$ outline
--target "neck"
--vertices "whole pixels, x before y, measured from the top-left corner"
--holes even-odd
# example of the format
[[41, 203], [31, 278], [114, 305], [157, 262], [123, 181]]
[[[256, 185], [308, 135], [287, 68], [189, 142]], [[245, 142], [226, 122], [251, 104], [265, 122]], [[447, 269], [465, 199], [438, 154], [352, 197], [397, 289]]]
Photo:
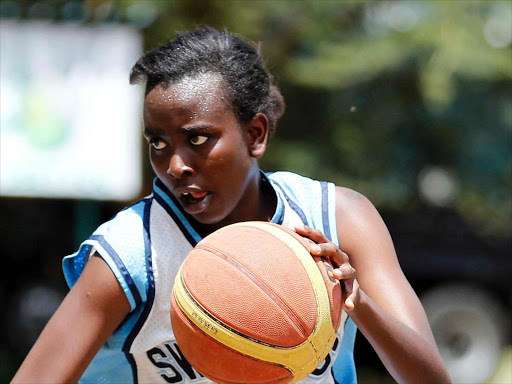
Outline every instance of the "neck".
[[225, 219], [217, 223], [207, 225], [196, 222], [194, 226], [198, 232], [203, 237], [223, 227], [237, 222], [252, 221], [270, 221], [274, 215], [277, 205], [277, 197], [274, 190], [268, 181], [263, 178], [258, 167], [255, 167], [249, 179], [244, 196], [235, 209], [232, 214], [228, 215]]

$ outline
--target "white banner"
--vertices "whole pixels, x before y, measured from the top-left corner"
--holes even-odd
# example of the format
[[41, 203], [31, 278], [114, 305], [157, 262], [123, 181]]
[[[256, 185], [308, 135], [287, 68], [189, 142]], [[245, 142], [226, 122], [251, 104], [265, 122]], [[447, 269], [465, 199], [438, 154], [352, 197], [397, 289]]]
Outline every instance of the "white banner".
[[125, 26], [89, 26], [36, 22], [14, 22], [2, 20], [0, 30], [0, 196], [15, 196], [96, 199], [107, 200], [127, 200], [135, 198], [140, 193], [142, 176], [141, 141], [141, 118], [142, 96], [140, 87], [130, 86], [128, 78], [131, 67], [142, 54], [142, 38], [136, 30]]

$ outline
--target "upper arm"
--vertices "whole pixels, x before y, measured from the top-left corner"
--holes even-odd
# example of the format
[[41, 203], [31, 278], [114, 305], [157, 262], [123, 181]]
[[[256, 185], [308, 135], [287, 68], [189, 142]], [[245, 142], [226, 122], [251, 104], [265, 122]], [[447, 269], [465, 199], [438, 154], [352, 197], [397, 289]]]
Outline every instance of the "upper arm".
[[347, 188], [336, 187], [336, 215], [337, 229], [340, 248], [349, 255], [351, 265], [355, 268], [358, 281], [362, 290], [385, 311], [399, 321], [420, 333], [423, 337], [432, 342], [434, 341], [427, 319], [420, 301], [401, 270], [390, 234], [383, 220], [371, 202], [361, 194]]
[[12, 382], [76, 382], [100, 348], [117, 327], [130, 310], [130, 305], [121, 287], [105, 261], [99, 257], [92, 257], [85, 267], [80, 277], [50, 320], [26, 358]]

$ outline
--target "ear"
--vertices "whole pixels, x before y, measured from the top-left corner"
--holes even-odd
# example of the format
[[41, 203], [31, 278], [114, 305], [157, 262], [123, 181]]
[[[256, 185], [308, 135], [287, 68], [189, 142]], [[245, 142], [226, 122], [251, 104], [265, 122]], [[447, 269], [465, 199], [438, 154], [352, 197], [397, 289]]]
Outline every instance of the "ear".
[[246, 128], [248, 143], [249, 154], [255, 158], [260, 158], [265, 152], [268, 140], [268, 119], [265, 114], [261, 113], [257, 113], [250, 122], [246, 124]]

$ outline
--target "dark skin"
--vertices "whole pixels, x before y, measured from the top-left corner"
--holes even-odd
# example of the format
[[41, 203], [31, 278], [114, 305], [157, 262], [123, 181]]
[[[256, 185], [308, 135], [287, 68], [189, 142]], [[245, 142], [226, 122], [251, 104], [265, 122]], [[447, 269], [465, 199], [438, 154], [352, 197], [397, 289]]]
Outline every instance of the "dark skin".
[[[239, 221], [256, 220], [269, 221], [275, 210], [275, 197], [268, 198], [269, 193], [262, 190], [261, 181], [257, 159], [263, 155], [268, 140], [265, 128], [268, 124], [266, 116], [260, 113], [243, 129], [231, 109], [218, 96], [212, 100], [206, 111], [202, 111], [201, 102], [205, 97], [198, 98], [195, 92], [184, 97], [172, 88], [158, 87], [147, 93], [144, 109], [145, 136], [150, 144], [150, 159], [154, 172], [182, 205], [185, 210], [195, 219], [202, 234], [208, 234], [219, 228]], [[224, 93], [223, 82], [217, 78], [212, 78], [207, 86], [215, 88], [215, 93]], [[199, 196], [199, 199], [192, 199], [192, 195]]]
[[[275, 211], [276, 197], [261, 181], [257, 159], [264, 154], [268, 139], [268, 119], [260, 112], [248, 123], [240, 124], [226, 100], [224, 84], [221, 78], [214, 76], [207, 81], [195, 82], [192, 78], [166, 87], [158, 86], [147, 93], [144, 105], [145, 136], [150, 146], [151, 163], [156, 174], [195, 221], [195, 225], [203, 236], [233, 222], [253, 220], [269, 221]], [[401, 271], [388, 230], [374, 207], [365, 197], [350, 189], [336, 187], [336, 214], [338, 239], [343, 251], [317, 230], [305, 227], [296, 228], [297, 233], [313, 241], [312, 254], [329, 257], [335, 266], [333, 274], [344, 286], [343, 307], [375, 349], [391, 374], [397, 381], [407, 383], [448, 383], [450, 379], [439, 354], [421, 304]], [[112, 272], [100, 257], [94, 257], [86, 266], [81, 276], [48, 324], [17, 373], [12, 382], [76, 382], [96, 353], [130, 310], [128, 301]]]

